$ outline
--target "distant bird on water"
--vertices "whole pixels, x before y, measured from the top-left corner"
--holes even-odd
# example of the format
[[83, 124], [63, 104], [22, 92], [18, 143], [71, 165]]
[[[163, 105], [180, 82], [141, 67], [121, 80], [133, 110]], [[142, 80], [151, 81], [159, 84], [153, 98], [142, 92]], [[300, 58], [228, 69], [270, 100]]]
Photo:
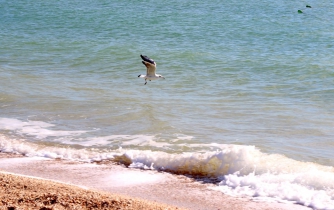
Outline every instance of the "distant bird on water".
[[138, 75], [138, 77], [143, 78], [145, 78], [145, 85], [147, 84], [147, 80], [152, 81], [150, 80], [162, 79], [166, 79], [162, 75], [156, 74], [156, 65], [155, 61], [144, 55], [140, 55], [143, 60], [142, 63], [146, 66], [147, 70], [147, 71], [146, 75]]

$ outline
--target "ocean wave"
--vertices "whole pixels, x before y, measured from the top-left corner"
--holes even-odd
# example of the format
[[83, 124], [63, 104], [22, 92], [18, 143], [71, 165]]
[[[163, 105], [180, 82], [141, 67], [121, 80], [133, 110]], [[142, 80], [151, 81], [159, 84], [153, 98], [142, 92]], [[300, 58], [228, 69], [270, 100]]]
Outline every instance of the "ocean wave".
[[23, 139], [12, 139], [0, 134], [0, 152], [16, 153], [31, 157], [36, 157], [55, 158], [85, 162], [112, 161], [134, 168], [164, 171], [176, 174], [190, 175], [195, 178], [214, 178], [218, 181], [213, 189], [221, 191], [224, 193], [236, 196], [248, 196], [254, 199], [271, 200], [275, 200], [281, 202], [291, 202], [318, 209], [333, 209], [334, 205], [334, 171], [333, 167], [319, 165], [315, 163], [297, 161], [278, 154], [267, 154], [262, 152], [254, 146], [230, 145], [219, 145], [222, 149], [214, 151], [198, 152], [168, 153], [160, 151], [142, 150], [130, 150], [120, 148], [116, 150], [104, 151], [96, 149], [77, 149], [66, 147], [47, 146], [28, 142]]

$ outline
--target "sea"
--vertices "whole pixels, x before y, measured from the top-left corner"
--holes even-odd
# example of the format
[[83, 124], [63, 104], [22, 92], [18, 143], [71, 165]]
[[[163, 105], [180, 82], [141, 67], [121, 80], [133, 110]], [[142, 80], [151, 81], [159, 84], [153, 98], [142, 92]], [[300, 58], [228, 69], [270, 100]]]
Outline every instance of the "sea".
[[[71, 160], [90, 163], [110, 161], [134, 168], [149, 170], [165, 171], [170, 173], [215, 180], [214, 189], [233, 196], [269, 201], [294, 203], [316, 209], [334, 209], [334, 1], [324, 0], [308, 0], [294, 1], [272, 0], [265, 1], [215, 0], [210, 1], [190, 0], [122, 0], [88, 0], [56, 1], [0, 0], [0, 152], [55, 159]], [[166, 79], [146, 82], [137, 75], [146, 73], [146, 68], [142, 63], [141, 54], [153, 59], [157, 65], [157, 73], [163, 75]]]

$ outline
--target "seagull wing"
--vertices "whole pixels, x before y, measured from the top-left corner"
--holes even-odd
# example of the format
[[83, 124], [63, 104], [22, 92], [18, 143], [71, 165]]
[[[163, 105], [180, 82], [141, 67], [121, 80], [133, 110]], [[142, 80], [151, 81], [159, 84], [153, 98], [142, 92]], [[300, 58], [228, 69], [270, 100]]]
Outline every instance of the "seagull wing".
[[140, 55], [143, 60], [142, 63], [146, 66], [147, 70], [147, 76], [155, 76], [156, 70], [156, 65], [155, 61], [146, 56]]
[[154, 65], [156, 65], [155, 61], [152, 59], [151, 59], [148, 57], [144, 55], [140, 55], [143, 60], [150, 63]]

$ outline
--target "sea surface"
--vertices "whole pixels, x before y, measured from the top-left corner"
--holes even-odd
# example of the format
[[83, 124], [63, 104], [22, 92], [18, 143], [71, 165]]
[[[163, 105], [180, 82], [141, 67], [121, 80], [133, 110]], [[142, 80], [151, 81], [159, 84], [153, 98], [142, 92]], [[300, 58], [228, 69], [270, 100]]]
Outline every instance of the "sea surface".
[[[334, 209], [334, 2], [326, 0], [292, 1], [275, 0], [261, 1], [223, 1], [217, 0], [207, 1], [189, 0], [153, 1], [147, 0], [133, 1], [93, 0], [53, 1], [0, 0], [0, 152], [17, 153], [32, 157], [56, 158], [92, 162], [107, 160], [142, 169], [167, 171], [172, 173], [218, 180], [215, 189], [231, 195], [252, 197], [254, 199], [296, 203], [316, 209]], [[158, 74], [162, 74], [166, 79], [146, 82], [137, 75], [146, 73], [146, 68], [141, 62], [140, 54], [146, 55], [155, 60]]]

